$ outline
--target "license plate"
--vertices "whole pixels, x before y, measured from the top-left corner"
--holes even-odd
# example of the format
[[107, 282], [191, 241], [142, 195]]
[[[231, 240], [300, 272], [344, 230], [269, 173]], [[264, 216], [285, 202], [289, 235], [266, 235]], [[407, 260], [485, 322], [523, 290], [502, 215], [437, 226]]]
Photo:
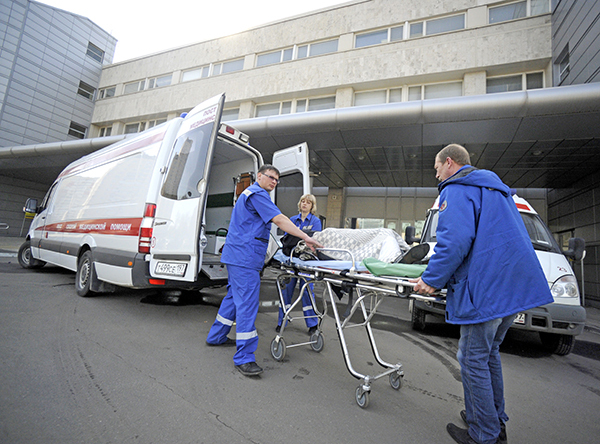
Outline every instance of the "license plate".
[[187, 264], [168, 263], [164, 262], [158, 262], [155, 269], [155, 273], [158, 274], [174, 276], [184, 276], [186, 270]]
[[525, 313], [518, 313], [514, 321], [514, 324], [525, 324]]

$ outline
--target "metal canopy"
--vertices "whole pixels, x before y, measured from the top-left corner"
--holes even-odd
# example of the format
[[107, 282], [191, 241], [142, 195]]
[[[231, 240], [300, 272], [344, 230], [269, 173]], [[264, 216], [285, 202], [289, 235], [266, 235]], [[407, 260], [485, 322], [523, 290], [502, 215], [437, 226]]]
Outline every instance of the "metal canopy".
[[[316, 173], [312, 186], [337, 187], [433, 187], [437, 184], [433, 169], [435, 154], [448, 143], [462, 143], [472, 154], [472, 163], [477, 167], [493, 170], [510, 186], [516, 188], [564, 188], [600, 168], [600, 83], [514, 92], [336, 109], [236, 121], [231, 124], [249, 135], [251, 144], [262, 152], [266, 161], [270, 161], [272, 152], [306, 141], [309, 147], [312, 173]], [[50, 184], [67, 163], [100, 147], [108, 138], [87, 141], [63, 142], [57, 150], [57, 144], [44, 144], [26, 147], [0, 148], [0, 175], [26, 179]]]

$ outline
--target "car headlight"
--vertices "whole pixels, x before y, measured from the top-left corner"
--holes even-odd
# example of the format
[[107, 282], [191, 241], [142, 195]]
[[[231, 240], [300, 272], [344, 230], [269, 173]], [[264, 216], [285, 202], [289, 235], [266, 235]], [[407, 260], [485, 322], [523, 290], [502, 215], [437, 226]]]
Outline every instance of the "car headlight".
[[575, 276], [571, 275], [569, 276], [565, 276], [559, 279], [552, 285], [551, 290], [552, 296], [555, 298], [571, 297], [574, 298], [579, 297], [579, 293], [577, 283]]

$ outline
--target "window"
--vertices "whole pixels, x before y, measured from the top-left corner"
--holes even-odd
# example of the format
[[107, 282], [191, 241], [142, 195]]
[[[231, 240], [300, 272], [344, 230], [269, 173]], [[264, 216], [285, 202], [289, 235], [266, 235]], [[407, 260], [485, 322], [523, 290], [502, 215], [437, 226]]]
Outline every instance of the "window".
[[101, 89], [99, 92], [99, 98], [102, 99], [110, 97], [114, 97], [116, 91], [116, 87], [113, 86], [113, 87]]
[[258, 55], [257, 60], [256, 66], [260, 67], [292, 60], [293, 54], [293, 48], [286, 48], [288, 49], [280, 50], [265, 54]]
[[129, 124], [125, 125], [124, 135], [125, 134], [131, 134], [140, 132], [144, 130], [145, 129], [145, 125], [142, 121], [137, 123]]
[[410, 86], [408, 92], [408, 101], [422, 100], [422, 86]]
[[166, 122], [168, 120], [165, 118], [161, 118], [163, 119], [159, 119], [148, 121], [146, 127], [147, 125], [147, 129], [149, 129], [159, 125]]
[[555, 78], [558, 78], [558, 84], [560, 85], [565, 79], [568, 75], [570, 71], [570, 65], [569, 48], [567, 44], [555, 61]]
[[404, 36], [404, 26], [399, 26], [391, 28], [390, 33], [390, 41], [396, 41], [403, 40]]
[[419, 23], [414, 23], [410, 24], [410, 36], [411, 38], [423, 36], [423, 22], [417, 22]]
[[549, 1], [547, 0], [530, 0], [531, 16], [538, 15], [550, 12], [550, 8]]
[[108, 126], [110, 127], [104, 127], [100, 128], [99, 137], [107, 137], [111, 135], [112, 131], [112, 126]]
[[144, 90], [145, 81], [141, 79], [141, 81], [134, 82], [126, 84], [125, 83], [124, 90], [124, 94], [129, 94]]
[[357, 48], [379, 44], [388, 42], [388, 30], [386, 29], [363, 34], [357, 35], [355, 39], [355, 47]]
[[290, 101], [286, 101], [284, 102], [260, 105], [256, 106], [255, 117], [265, 117], [274, 115], [287, 114], [291, 114], [292, 102]]
[[90, 85], [82, 81], [80, 81], [77, 93], [78, 94], [88, 99], [93, 100], [96, 89]]
[[425, 85], [424, 88], [424, 99], [435, 99], [453, 97], [462, 96], [462, 82], [453, 82], [451, 83], [445, 83]]
[[379, 104], [397, 102], [402, 102], [402, 88], [394, 88], [396, 89], [361, 92], [355, 93], [354, 100], [354, 106], [359, 106]]
[[84, 139], [86, 134], [87, 128], [87, 127], [80, 124], [74, 123], [76, 122], [71, 122], [68, 134], [76, 138], [80, 139]]
[[161, 87], [170, 85], [172, 80], [172, 74], [168, 75], [149, 79], [147, 88], [149, 89]]
[[221, 73], [224, 74], [238, 71], [243, 70], [244, 60], [245, 59], [239, 59], [227, 62], [226, 62], [222, 64], [222, 69]]
[[526, 15], [527, 1], [521, 1], [519, 2], [513, 3], [496, 7], [489, 8], [489, 23], [492, 24], [525, 17]]
[[186, 71], [183, 73], [182, 78], [182, 82], [190, 81], [208, 77], [209, 76], [210, 66], [204, 66], [204, 67], [192, 70]]
[[465, 17], [464, 13], [459, 15], [453, 16], [436, 19], [428, 20], [426, 23], [426, 35], [432, 35], [440, 33], [453, 31], [463, 29], [465, 28]]
[[507, 77], [487, 79], [486, 93], [493, 93], [514, 91], [518, 91], [522, 90], [522, 75], [516, 75]]
[[309, 56], [314, 56], [337, 52], [338, 48], [338, 39], [328, 41], [310, 44]]
[[320, 110], [331, 109], [335, 108], [335, 95], [330, 97], [321, 98], [315, 99], [309, 99], [308, 107], [308, 111], [315, 111]]
[[229, 109], [223, 110], [222, 115], [221, 122], [231, 121], [238, 120], [239, 118], [239, 108], [235, 108], [233, 109]]
[[544, 82], [543, 72], [536, 72], [534, 73], [530, 73], [494, 78], [488, 78], [487, 81], [486, 93], [493, 93], [517, 91], [543, 88]]
[[92, 42], [88, 42], [88, 46], [87, 48], [86, 55], [101, 63], [102, 63], [104, 54], [104, 51], [99, 48], [91, 43]]
[[274, 104], [257, 105], [255, 113], [255, 117], [265, 117], [275, 115], [279, 115], [280, 111], [280, 108], [281, 104], [279, 103], [272, 103]]

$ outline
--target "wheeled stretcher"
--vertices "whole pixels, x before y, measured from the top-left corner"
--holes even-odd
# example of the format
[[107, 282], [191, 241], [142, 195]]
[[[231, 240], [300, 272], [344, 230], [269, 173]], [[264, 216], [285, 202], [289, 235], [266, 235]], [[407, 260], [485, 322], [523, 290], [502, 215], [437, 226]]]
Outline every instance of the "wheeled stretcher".
[[[327, 298], [330, 301], [345, 363], [350, 374], [361, 381], [356, 390], [356, 402], [362, 408], [368, 407], [372, 381], [388, 376], [392, 389], [399, 390], [402, 385], [403, 372], [401, 363], [394, 364], [386, 361], [380, 356], [370, 323], [380, 305], [385, 297], [413, 298], [428, 301], [440, 302], [445, 297], [442, 292], [429, 296], [413, 294], [412, 290], [415, 284], [408, 279], [419, 276], [422, 272], [425, 266], [417, 266], [417, 270], [408, 268], [393, 269], [392, 264], [384, 264], [374, 260], [368, 263], [367, 259], [357, 265], [351, 251], [342, 249], [324, 248], [320, 252], [348, 255], [350, 261], [336, 260], [301, 260], [292, 256], [280, 262], [282, 273], [276, 278], [281, 307], [285, 307], [282, 290], [287, 279], [291, 277], [299, 279], [302, 284], [299, 295], [284, 311], [284, 321], [279, 332], [272, 341], [270, 349], [274, 359], [281, 361], [286, 355], [286, 349], [308, 345], [317, 353], [324, 349], [324, 340], [321, 326], [327, 313]], [[353, 367], [344, 331], [356, 327], [364, 327], [375, 359], [384, 370], [381, 373], [370, 375], [360, 373]], [[308, 342], [287, 345], [284, 336], [286, 323], [305, 316], [295, 317], [291, 314], [300, 303], [305, 289], [308, 293], [319, 325]], [[315, 302], [314, 284], [318, 282], [324, 283], [325, 287], [323, 298], [323, 310], [320, 312]], [[347, 293], [349, 297], [348, 308], [344, 316], [340, 315], [336, 302], [341, 293]], [[373, 274], [369, 269], [377, 268], [384, 274], [389, 274], [407, 271], [408, 276], [385, 276]], [[362, 315], [360, 322], [350, 322], [356, 311]]]

